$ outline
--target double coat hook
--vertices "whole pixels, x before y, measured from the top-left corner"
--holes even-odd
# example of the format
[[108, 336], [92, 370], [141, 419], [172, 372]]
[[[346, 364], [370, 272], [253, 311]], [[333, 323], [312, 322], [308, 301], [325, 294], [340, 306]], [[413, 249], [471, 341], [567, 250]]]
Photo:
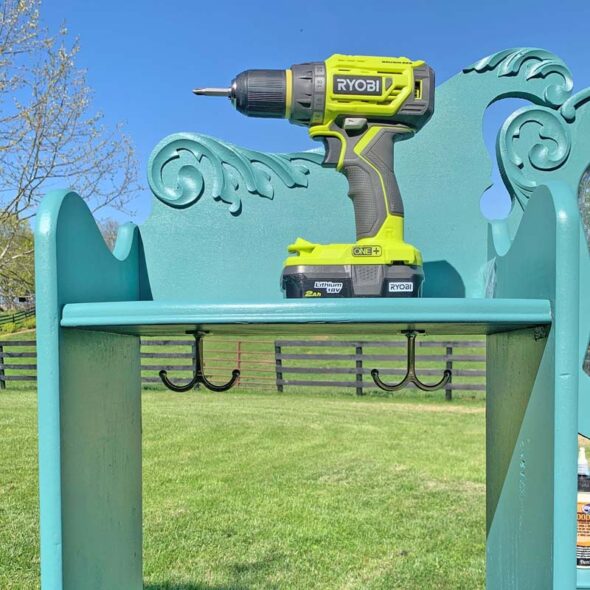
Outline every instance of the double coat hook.
[[233, 387], [240, 375], [240, 371], [236, 369], [232, 371], [232, 377], [225, 385], [216, 385], [210, 382], [205, 376], [203, 370], [203, 338], [204, 334], [201, 332], [194, 333], [196, 351], [195, 366], [195, 373], [191, 381], [184, 385], [175, 385], [168, 379], [166, 370], [160, 370], [159, 376], [166, 387], [173, 391], [180, 392], [186, 392], [193, 388], [198, 384], [203, 384], [208, 390], [219, 392], [226, 391]]
[[376, 385], [386, 391], [398, 391], [411, 384], [424, 391], [433, 391], [444, 388], [449, 381], [452, 375], [452, 371], [448, 369], [444, 369], [443, 378], [438, 382], [431, 385], [426, 384], [420, 381], [416, 374], [415, 363], [415, 342], [418, 331], [414, 330], [407, 330], [402, 332], [407, 336], [407, 371], [405, 377], [398, 384], [388, 384], [382, 381], [379, 375], [379, 370], [375, 369], [371, 370], [371, 375]]

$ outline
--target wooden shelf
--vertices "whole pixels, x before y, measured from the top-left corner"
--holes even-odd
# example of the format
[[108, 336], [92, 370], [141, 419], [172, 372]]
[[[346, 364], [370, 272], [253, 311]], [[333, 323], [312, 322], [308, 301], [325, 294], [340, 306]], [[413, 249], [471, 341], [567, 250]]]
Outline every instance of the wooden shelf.
[[143, 335], [178, 334], [198, 329], [214, 333], [241, 335], [256, 333], [306, 334], [335, 333], [390, 334], [414, 327], [432, 334], [486, 334], [551, 324], [551, 306], [548, 300], [510, 299], [446, 299], [440, 298], [404, 299], [366, 299], [291, 300], [275, 303], [203, 303], [163, 301], [135, 301], [68, 304], [63, 307], [61, 327], [82, 328]]

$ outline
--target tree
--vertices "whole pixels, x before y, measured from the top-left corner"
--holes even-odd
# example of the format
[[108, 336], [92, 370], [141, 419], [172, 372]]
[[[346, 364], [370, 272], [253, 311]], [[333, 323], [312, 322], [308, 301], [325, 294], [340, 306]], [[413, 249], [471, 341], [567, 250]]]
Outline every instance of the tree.
[[29, 223], [25, 221], [20, 221], [15, 215], [7, 218], [0, 225], [0, 252], [10, 248], [10, 255], [4, 257], [3, 263], [0, 267], [0, 309], [12, 309], [17, 306], [19, 298], [25, 297], [31, 300], [34, 290], [34, 266], [32, 257], [30, 253], [33, 248], [33, 235]]
[[[31, 222], [42, 195], [50, 188], [72, 186], [86, 200], [93, 212], [110, 208], [122, 210], [138, 190], [137, 164], [132, 144], [119, 125], [110, 130], [104, 128], [102, 114], [90, 112], [91, 90], [87, 84], [85, 73], [74, 64], [79, 48], [78, 41], [69, 42], [65, 27], [53, 36], [41, 25], [39, 14], [40, 0], [3, 0], [0, 10], [0, 221], [2, 240], [0, 251], [0, 278], [7, 268], [14, 269], [15, 260], [25, 269], [32, 256], [32, 248], [25, 252], [22, 248], [23, 224]], [[3, 287], [0, 280], [0, 299]]]
[[98, 225], [102, 235], [106, 243], [111, 250], [112, 251], [115, 245], [118, 233], [119, 228], [119, 224], [115, 220], [111, 218], [107, 218], [101, 220]]

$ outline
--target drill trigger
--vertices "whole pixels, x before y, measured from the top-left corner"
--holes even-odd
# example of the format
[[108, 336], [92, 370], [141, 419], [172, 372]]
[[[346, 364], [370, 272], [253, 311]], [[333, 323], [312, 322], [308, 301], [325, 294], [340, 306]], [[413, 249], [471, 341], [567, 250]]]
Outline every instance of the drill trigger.
[[323, 162], [323, 165], [329, 167], [336, 167], [338, 164], [342, 147], [341, 141], [338, 137], [334, 136], [321, 136], [322, 141], [324, 145], [325, 150], [325, 154]]

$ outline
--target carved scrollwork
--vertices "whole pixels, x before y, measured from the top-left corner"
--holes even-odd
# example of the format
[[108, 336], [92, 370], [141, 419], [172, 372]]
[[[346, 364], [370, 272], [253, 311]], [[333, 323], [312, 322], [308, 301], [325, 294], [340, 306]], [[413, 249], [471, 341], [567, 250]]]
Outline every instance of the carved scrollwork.
[[590, 101], [590, 87], [577, 93], [571, 97], [561, 106], [560, 111], [563, 116], [569, 123], [573, 123], [576, 118], [576, 113], [579, 108]]
[[541, 78], [547, 79], [547, 85], [544, 90], [543, 99], [546, 104], [555, 107], [562, 105], [569, 97], [573, 88], [573, 80], [570, 70], [562, 60], [550, 52], [536, 48], [514, 48], [502, 51], [481, 59], [463, 70], [464, 73], [474, 72], [481, 73], [496, 70], [498, 77], [511, 76], [516, 76], [524, 71], [526, 80]]
[[[204, 135], [183, 133], [170, 136], [162, 141], [153, 151], [148, 164], [148, 182], [156, 197], [168, 205], [180, 208], [190, 206], [200, 198], [207, 188], [213, 198], [229, 204], [229, 211], [234, 214], [240, 213], [242, 203], [239, 188], [243, 185], [249, 193], [272, 199], [274, 195], [273, 176], [288, 187], [306, 187], [308, 183], [309, 164], [320, 165], [323, 158], [322, 153], [304, 152], [285, 154], [268, 154], [236, 147]], [[204, 165], [209, 167], [206, 175], [207, 183], [206, 188], [203, 172]]]
[[559, 112], [545, 107], [533, 106], [522, 108], [514, 112], [505, 122], [498, 137], [498, 147], [501, 172], [508, 187], [523, 209], [538, 183], [539, 172], [547, 172], [559, 168], [567, 161], [571, 148], [571, 135], [569, 127]]

